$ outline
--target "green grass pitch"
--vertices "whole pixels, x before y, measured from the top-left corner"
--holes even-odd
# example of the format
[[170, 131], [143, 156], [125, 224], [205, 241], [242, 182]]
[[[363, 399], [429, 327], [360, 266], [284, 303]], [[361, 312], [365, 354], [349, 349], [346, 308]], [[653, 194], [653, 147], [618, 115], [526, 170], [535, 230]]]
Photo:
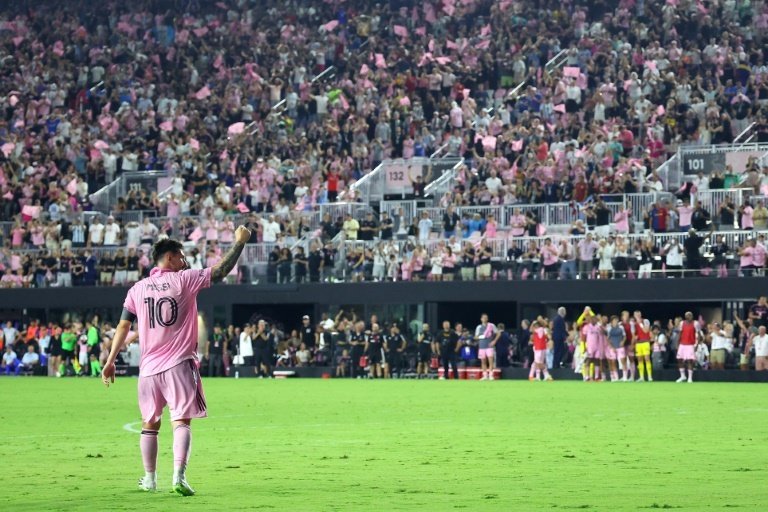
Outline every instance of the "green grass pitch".
[[172, 438], [167, 420], [160, 432], [159, 493], [144, 494], [134, 484], [142, 474], [137, 433], [136, 378], [121, 378], [108, 390], [96, 379], [1, 378], [0, 383], [0, 423], [3, 445], [0, 510], [181, 511], [273, 510], [277, 511], [510, 510], [767, 510], [768, 410], [764, 384], [613, 384], [446, 381], [257, 380], [205, 380], [210, 418], [193, 422], [193, 447], [187, 478], [199, 494], [188, 499], [170, 494]]

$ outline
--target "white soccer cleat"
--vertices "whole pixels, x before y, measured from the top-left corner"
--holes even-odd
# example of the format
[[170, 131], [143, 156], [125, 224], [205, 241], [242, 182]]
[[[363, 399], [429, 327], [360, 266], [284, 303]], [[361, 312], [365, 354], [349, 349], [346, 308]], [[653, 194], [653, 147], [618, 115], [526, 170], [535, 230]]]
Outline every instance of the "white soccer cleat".
[[693, 383], [692, 377], [689, 377], [687, 380], [688, 383]]
[[152, 479], [145, 476], [145, 477], [140, 478], [138, 482], [138, 486], [139, 490], [146, 492], [153, 492], [157, 491], [157, 484], [156, 480], [152, 480]]
[[686, 377], [681, 377], [676, 380], [676, 383], [682, 383], [686, 381]]
[[653, 382], [653, 379], [650, 375], [648, 378], [648, 382]]
[[173, 483], [173, 492], [183, 496], [192, 496], [196, 493], [187, 482], [185, 477], [180, 477], [175, 479]]

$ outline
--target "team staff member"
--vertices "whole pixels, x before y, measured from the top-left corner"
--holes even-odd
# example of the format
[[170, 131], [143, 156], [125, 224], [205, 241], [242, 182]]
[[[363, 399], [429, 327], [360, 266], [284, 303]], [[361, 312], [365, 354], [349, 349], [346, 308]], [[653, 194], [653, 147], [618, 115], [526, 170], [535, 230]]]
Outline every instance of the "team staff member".
[[254, 359], [255, 371], [259, 376], [259, 378], [267, 377], [271, 377], [271, 369], [272, 345], [271, 334], [268, 330], [267, 324], [263, 319], [258, 322], [256, 333], [253, 338], [254, 352]]
[[634, 334], [629, 311], [623, 310], [621, 314], [621, 325], [625, 332], [624, 348], [625, 348], [624, 358], [619, 358], [619, 367], [624, 369], [626, 379], [631, 382], [634, 381], [636, 374], [635, 355], [634, 348]]
[[[695, 347], [699, 333], [697, 329], [694, 321], [692, 312], [686, 312], [681, 328], [677, 354], [678, 366], [681, 375], [676, 382], [681, 383], [686, 381], [691, 383], [696, 360]], [[688, 370], [688, 376], [686, 380], [686, 366]]]
[[437, 335], [435, 344], [444, 370], [444, 376], [440, 379], [445, 379], [449, 377], [449, 366], [453, 367], [453, 379], [458, 380], [457, 356], [461, 346], [459, 342], [459, 337], [457, 333], [451, 329], [450, 322], [445, 320], [442, 325], [443, 329]]
[[392, 324], [389, 335], [385, 335], [383, 338], [384, 347], [387, 355], [386, 358], [385, 373], [387, 377], [391, 377], [396, 373], [399, 379], [401, 375], [402, 359], [402, 355], [406, 348], [407, 343], [404, 337], [400, 332], [396, 324]]
[[223, 355], [226, 345], [224, 335], [220, 325], [215, 325], [212, 340], [207, 341], [206, 348], [205, 357], [208, 361], [208, 376], [213, 377], [223, 376]]
[[75, 346], [78, 337], [73, 331], [72, 324], [67, 324], [64, 329], [61, 336], [62, 354], [62, 358], [64, 366], [59, 369], [60, 374], [64, 375], [64, 368], [69, 367], [75, 359]]
[[383, 341], [379, 326], [377, 323], [372, 324], [370, 335], [367, 336], [364, 347], [364, 351], [367, 356], [370, 369], [369, 376], [372, 378], [383, 378], [384, 376], [382, 367], [383, 359]]
[[546, 354], [550, 341], [550, 336], [545, 327], [538, 321], [534, 321], [531, 326], [531, 342], [534, 352], [534, 360], [529, 373], [529, 381], [540, 380], [543, 371], [545, 380], [549, 381], [553, 380], [547, 369], [546, 360]]
[[479, 357], [483, 374], [482, 380], [492, 380], [495, 366], [495, 349], [494, 347], [496, 338], [497, 330], [494, 324], [490, 323], [487, 314], [483, 313], [481, 316], [481, 323], [476, 327], [475, 332], [474, 339], [478, 341]]
[[313, 356], [315, 350], [317, 333], [315, 328], [311, 325], [310, 318], [307, 314], [302, 317], [301, 337], [301, 341], [310, 352]]
[[352, 378], [362, 378], [364, 365], [361, 364], [366, 342], [365, 325], [364, 321], [359, 321], [355, 324], [354, 331], [349, 335], [350, 354], [352, 362]]
[[644, 373], [647, 374], [647, 378], [648, 382], [652, 382], [651, 344], [651, 329], [650, 324], [647, 320], [643, 319], [640, 310], [634, 312], [634, 316], [635, 322], [634, 326], [635, 330], [635, 341], [634, 346], [639, 376], [637, 382], [644, 382]]
[[426, 378], [429, 371], [429, 366], [432, 354], [434, 338], [429, 329], [429, 325], [424, 323], [417, 339], [418, 353], [417, 374], [417, 378]]

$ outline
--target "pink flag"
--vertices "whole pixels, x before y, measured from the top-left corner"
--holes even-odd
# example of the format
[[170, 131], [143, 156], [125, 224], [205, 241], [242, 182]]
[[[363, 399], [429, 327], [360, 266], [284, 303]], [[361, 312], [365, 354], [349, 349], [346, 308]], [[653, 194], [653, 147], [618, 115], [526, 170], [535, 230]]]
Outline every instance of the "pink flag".
[[217, 55], [213, 63], [213, 67], [216, 69], [222, 68], [221, 67], [223, 62], [223, 58], [221, 54], [217, 54]]
[[172, 121], [168, 120], [163, 122], [159, 125], [159, 128], [163, 131], [172, 131], [173, 129], [173, 125]]
[[656, 61], [652, 61], [648, 60], [650, 61], [645, 61], [644, 65], [649, 69], [653, 71], [654, 71], [657, 69], [657, 65]]
[[563, 104], [557, 104], [559, 105], [555, 105], [553, 109], [556, 113], [557, 112], [565, 114], [566, 112], [565, 105]]
[[244, 131], [245, 127], [245, 123], [243, 122], [232, 123], [228, 128], [228, 134], [231, 135], [235, 135], [242, 134]]
[[480, 42], [476, 45], [477, 50], [478, 49], [485, 49], [489, 48], [490, 42], [490, 40], [484, 40]]
[[343, 93], [339, 95], [339, 100], [343, 109], [346, 111], [347, 110], [349, 110], [349, 105], [348, 101]]
[[226, 10], [228, 9], [227, 5], [223, 2], [217, 2], [215, 5], [220, 8], [224, 10]]
[[24, 37], [22, 36], [17, 36], [12, 39], [13, 42], [16, 47], [20, 46], [23, 41], [24, 41]]
[[188, 236], [188, 239], [195, 243], [204, 236], [201, 228], [198, 226]]
[[194, 138], [191, 138], [189, 142], [190, 143], [190, 147], [195, 150], [199, 150], [200, 148], [200, 144], [198, 140]]
[[364, 76], [368, 74], [370, 70], [368, 66], [365, 64], [364, 63], [361, 67], [360, 71], [360, 75]]
[[453, 41], [449, 40], [446, 43], [446, 45], [448, 49], [458, 49], [458, 45]]
[[491, 32], [491, 27], [489, 23], [481, 28], [481, 36], [486, 36], [490, 34]]
[[202, 28], [193, 29], [193, 33], [198, 37], [202, 37], [206, 35], [208, 32], [208, 28], [206, 27], [200, 27]]
[[708, 14], [708, 10], [703, 4], [701, 0], [697, 0], [696, 5], [697, 3], [697, 9], [698, 9], [700, 13], [705, 15]]
[[656, 110], [657, 116], [663, 116], [665, 113], [665, 107], [661, 105], [659, 105]]
[[451, 62], [451, 59], [448, 57], [438, 57], [435, 59], [439, 64], [444, 65], [445, 65]]
[[203, 100], [211, 95], [211, 91], [207, 85], [203, 87], [200, 90], [195, 93], [195, 98], [199, 100]]
[[104, 141], [102, 140], [98, 140], [94, 143], [94, 147], [100, 150], [104, 150], [109, 149], [109, 145]]
[[573, 77], [577, 78], [579, 76], [580, 72], [580, 67], [575, 67], [567, 66], [563, 68], [563, 75], [567, 77]]
[[66, 186], [66, 188], [67, 192], [71, 195], [76, 195], [77, 193], [77, 181], [76, 179], [72, 179]]
[[39, 206], [23, 205], [21, 214], [35, 219], [39, 218], [41, 210], [41, 207]]
[[246, 204], [242, 202], [240, 202], [236, 207], [240, 213], [248, 213], [251, 211], [250, 210]]
[[15, 144], [10, 142], [8, 142], [3, 144], [0, 148], [0, 149], [5, 156], [6, 158], [12, 153], [15, 148]]
[[516, 140], [511, 143], [511, 149], [516, 152], [518, 152], [522, 150], [524, 142], [523, 140]]
[[327, 32], [330, 32], [334, 30], [339, 25], [339, 21], [337, 20], [332, 20], [325, 24], [320, 27]]
[[404, 98], [401, 98], [399, 103], [401, 106], [408, 107], [411, 105], [410, 99], [406, 96], [402, 97]]
[[419, 27], [414, 30], [414, 31], [417, 35], [421, 36], [425, 36], [426, 34], [426, 27]]
[[384, 56], [380, 53], [376, 53], [375, 56], [375, 64], [377, 68], [386, 68], [387, 66]]
[[418, 63], [418, 67], [422, 67], [423, 66], [430, 61], [433, 60], [432, 55], [432, 54], [428, 52], [423, 54]]
[[491, 150], [495, 150], [497, 141], [497, 138], [494, 136], [485, 136], [482, 140], [482, 145], [486, 148]]
[[4, 194], [3, 197], [4, 198], [8, 200], [12, 200], [14, 196], [13, 197], [13, 193], [9, 191]]
[[394, 25], [393, 30], [395, 34], [396, 35], [402, 37], [408, 37], [408, 33], [407, 29], [403, 26], [399, 25]]
[[54, 54], [60, 57], [64, 55], [64, 46], [62, 41], [59, 40], [54, 43], [52, 51]]

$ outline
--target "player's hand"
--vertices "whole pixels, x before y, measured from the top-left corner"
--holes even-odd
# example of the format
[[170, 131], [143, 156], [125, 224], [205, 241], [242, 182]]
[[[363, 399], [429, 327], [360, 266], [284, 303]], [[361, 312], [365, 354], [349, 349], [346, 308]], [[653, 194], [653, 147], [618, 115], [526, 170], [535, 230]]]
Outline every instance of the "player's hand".
[[246, 244], [250, 239], [251, 235], [251, 231], [243, 225], [240, 225], [235, 231], [235, 243], [241, 243]]
[[116, 368], [114, 363], [109, 363], [111, 364], [106, 364], [102, 370], [102, 375], [101, 373], [102, 380], [105, 386], [109, 387], [110, 383], [114, 383], [115, 379]]

